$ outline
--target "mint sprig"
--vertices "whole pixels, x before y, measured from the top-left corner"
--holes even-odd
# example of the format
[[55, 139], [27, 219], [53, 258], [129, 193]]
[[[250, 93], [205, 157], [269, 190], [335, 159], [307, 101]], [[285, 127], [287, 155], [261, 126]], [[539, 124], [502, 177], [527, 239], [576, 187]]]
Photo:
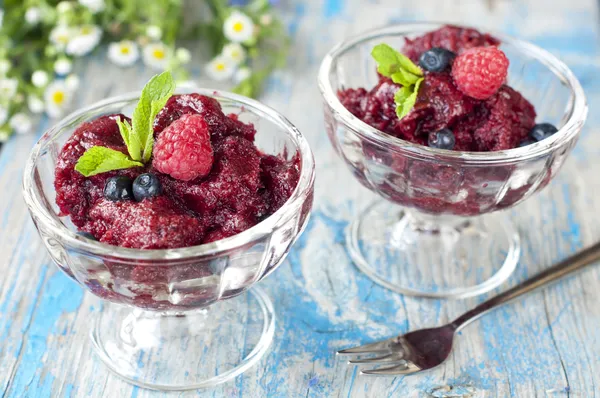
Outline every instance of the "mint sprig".
[[128, 155], [112, 149], [100, 146], [89, 148], [78, 160], [75, 169], [86, 177], [91, 176], [109, 171], [143, 166], [150, 161], [154, 143], [153, 123], [156, 116], [173, 94], [175, 86], [171, 73], [167, 71], [153, 77], [143, 88], [139, 101], [134, 111], [131, 124], [126, 120], [116, 120], [122, 138], [127, 148]]
[[85, 176], [88, 177], [109, 171], [143, 166], [143, 163], [131, 160], [128, 156], [121, 152], [110, 148], [99, 146], [95, 146], [88, 149], [79, 159], [75, 167], [76, 170]]
[[396, 113], [400, 119], [407, 115], [414, 106], [418, 93], [419, 88], [423, 80], [423, 73], [420, 68], [416, 65], [407, 57], [386, 44], [379, 44], [373, 48], [371, 54], [378, 65], [378, 72], [382, 75], [391, 78], [394, 83], [402, 85], [402, 87], [395, 93]]

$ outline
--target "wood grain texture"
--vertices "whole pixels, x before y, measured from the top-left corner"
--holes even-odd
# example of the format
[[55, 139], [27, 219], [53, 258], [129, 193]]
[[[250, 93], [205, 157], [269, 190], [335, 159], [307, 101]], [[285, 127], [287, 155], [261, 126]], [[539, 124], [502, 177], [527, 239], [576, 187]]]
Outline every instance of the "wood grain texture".
[[[325, 134], [316, 77], [319, 61], [328, 49], [343, 38], [374, 27], [403, 20], [446, 20], [498, 29], [533, 41], [565, 59], [582, 81], [592, 110], [580, 142], [561, 172], [548, 188], [508, 213], [522, 233], [524, 252], [515, 274], [505, 286], [511, 285], [600, 238], [600, 181], [596, 175], [600, 162], [600, 118], [594, 111], [600, 103], [597, 9], [596, 0], [543, 1], [431, 0], [423, 1], [296, 0], [281, 4], [295, 42], [289, 68], [274, 75], [262, 100], [289, 117], [310, 140], [317, 160], [316, 206], [310, 225], [285, 262], [262, 286], [277, 304], [277, 332], [271, 351], [253, 368], [234, 381], [211, 390], [177, 394], [162, 394], [135, 388], [110, 373], [93, 355], [88, 335], [89, 316], [101, 303], [55, 269], [45, 252], [22, 200], [20, 181], [26, 156], [37, 136], [19, 136], [8, 143], [0, 153], [0, 349], [0, 391], [3, 397], [153, 397], [157, 396], [300, 397], [595, 397], [600, 385], [600, 268], [593, 268], [544, 291], [496, 311], [465, 329], [459, 337], [453, 354], [446, 364], [421, 376], [366, 379], [332, 354], [336, 349], [422, 327], [442, 324], [481, 301], [486, 297], [455, 301], [424, 300], [396, 295], [374, 284], [354, 267], [345, 248], [344, 231], [348, 221], [375, 196], [360, 186], [333, 152]], [[109, 65], [102, 54], [80, 65], [83, 87], [74, 106], [81, 106], [109, 96], [140, 88], [152, 73], [141, 66], [125, 70]], [[52, 122], [41, 119], [38, 134]], [[193, 72], [203, 82], [200, 68]]]

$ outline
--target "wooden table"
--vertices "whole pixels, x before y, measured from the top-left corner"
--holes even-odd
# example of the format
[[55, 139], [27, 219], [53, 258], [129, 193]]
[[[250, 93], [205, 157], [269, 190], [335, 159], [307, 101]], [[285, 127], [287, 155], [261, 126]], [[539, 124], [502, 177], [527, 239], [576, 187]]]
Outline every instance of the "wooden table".
[[[316, 74], [320, 60], [327, 50], [342, 38], [376, 26], [407, 19], [448, 20], [498, 29], [529, 39], [560, 56], [576, 72], [588, 94], [591, 112], [580, 142], [559, 176], [547, 189], [509, 212], [523, 233], [524, 252], [516, 272], [505, 288], [600, 238], [600, 137], [600, 118], [595, 110], [600, 104], [597, 1], [593, 0], [496, 0], [423, 0], [417, 1], [297, 0], [281, 5], [295, 40], [290, 67], [272, 78], [263, 100], [288, 116], [310, 140], [317, 159], [318, 176], [314, 214], [304, 236], [278, 271], [261, 284], [277, 304], [277, 333], [271, 350], [256, 366], [234, 381], [211, 390], [188, 393], [180, 396], [277, 397], [431, 397], [593, 397], [600, 390], [600, 271], [597, 267], [488, 315], [462, 332], [450, 360], [438, 369], [413, 377], [365, 378], [334, 356], [335, 349], [413, 329], [441, 324], [481, 301], [483, 297], [458, 301], [442, 301], [402, 297], [373, 283], [353, 266], [344, 245], [343, 231], [354, 214], [374, 196], [356, 182], [332, 150], [324, 131]], [[5, 145], [0, 154], [0, 387], [4, 397], [151, 397], [163, 395], [133, 387], [111, 374], [93, 354], [87, 332], [91, 313], [99, 302], [57, 270], [48, 258], [21, 197], [21, 177], [28, 152], [41, 132], [53, 122], [42, 119], [36, 136], [19, 136]], [[81, 106], [112, 95], [140, 88], [152, 73], [141, 66], [123, 70], [109, 65], [103, 54], [80, 64], [83, 86], [74, 106]], [[199, 67], [194, 71], [203, 83]]]

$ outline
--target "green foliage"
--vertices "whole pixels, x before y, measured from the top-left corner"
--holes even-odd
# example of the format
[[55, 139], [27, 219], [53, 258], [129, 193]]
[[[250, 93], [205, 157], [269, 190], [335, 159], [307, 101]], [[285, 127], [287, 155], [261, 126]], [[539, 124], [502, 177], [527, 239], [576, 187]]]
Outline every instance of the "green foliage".
[[371, 54], [378, 65], [378, 72], [382, 75], [391, 78], [393, 82], [402, 86], [395, 94], [396, 112], [400, 119], [406, 116], [414, 106], [418, 93], [419, 88], [423, 80], [423, 73], [417, 65], [416, 65], [407, 57], [386, 44], [379, 44], [373, 48]]
[[[282, 67], [285, 63], [289, 43], [287, 33], [281, 22], [274, 16], [272, 7], [267, 0], [251, 0], [245, 7], [232, 7], [227, 0], [197, 0], [185, 2], [181, 0], [104, 0], [100, 10], [89, 9], [75, 0], [6, 0], [0, 6], [4, 12], [3, 23], [0, 28], [0, 64], [11, 65], [7, 70], [0, 70], [0, 94], [5, 80], [18, 81], [15, 95], [0, 95], [0, 139], [0, 143], [11, 134], [10, 118], [13, 114], [34, 111], [28, 104], [30, 97], [37, 101], [44, 100], [47, 86], [61, 77], [55, 76], [54, 68], [57, 60], [74, 60], [79, 54], [74, 54], [52, 40], [52, 33], [59, 27], [69, 27], [71, 36], [76, 36], [75, 30], [85, 26], [97, 27], [102, 33], [102, 42], [94, 44], [87, 53], [100, 44], [131, 40], [140, 47], [140, 53], [147, 44], [157, 42], [164, 44], [169, 58], [166, 68], [171, 70], [175, 79], [181, 81], [189, 78], [185, 60], [178, 59], [176, 47], [187, 42], [205, 42], [210, 53], [204, 55], [205, 59], [218, 55], [229, 42], [224, 32], [224, 23], [233, 12], [242, 12], [252, 20], [255, 26], [253, 37], [241, 43], [247, 55], [242, 64], [234, 66], [238, 69], [250, 70], [250, 74], [241, 81], [236, 81], [234, 91], [250, 96], [260, 95], [265, 81], [275, 68]], [[32, 76], [35, 71], [43, 71], [49, 76], [48, 83], [40, 86], [32, 83]], [[33, 23], [27, 22], [26, 15], [33, 7], [37, 11], [38, 19]], [[161, 32], [160, 38], [152, 37], [147, 31], [150, 26]], [[149, 153], [144, 145], [142, 152]], [[8, 117], [1, 117], [3, 111]], [[199, 18], [189, 18], [195, 14]]]

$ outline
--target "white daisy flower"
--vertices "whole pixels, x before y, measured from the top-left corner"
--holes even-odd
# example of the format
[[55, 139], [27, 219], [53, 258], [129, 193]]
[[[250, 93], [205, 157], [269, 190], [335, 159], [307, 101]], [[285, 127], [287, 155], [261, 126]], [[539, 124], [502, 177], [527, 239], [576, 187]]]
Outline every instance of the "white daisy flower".
[[123, 41], [111, 43], [108, 49], [108, 58], [114, 63], [119, 66], [125, 67], [133, 65], [137, 61], [139, 57], [139, 50], [137, 45], [134, 41], [124, 40]]
[[14, 132], [18, 134], [28, 134], [31, 130], [33, 125], [31, 119], [24, 113], [16, 113], [10, 118], [9, 125]]
[[39, 97], [35, 96], [29, 96], [28, 99], [28, 107], [31, 112], [35, 114], [44, 112], [45, 107], [44, 103]]
[[151, 25], [146, 28], [146, 35], [153, 40], [157, 41], [161, 39], [162, 37], [162, 30], [159, 26]]
[[185, 48], [178, 48], [175, 53], [176, 58], [183, 64], [186, 64], [190, 62], [191, 58], [191, 54], [189, 50]]
[[246, 15], [238, 11], [234, 11], [224, 22], [224, 34], [226, 38], [233, 42], [244, 42], [253, 38], [255, 28], [253, 21]]
[[64, 113], [70, 102], [71, 98], [71, 92], [66, 85], [64, 81], [53, 81], [46, 89], [44, 95], [45, 108], [46, 112], [50, 117], [55, 118], [60, 116]]
[[143, 50], [143, 60], [146, 65], [154, 69], [163, 70], [167, 68], [170, 60], [168, 49], [165, 44], [158, 42], [160, 43], [152, 43], [145, 46]]
[[28, 24], [33, 25], [37, 25], [41, 20], [42, 16], [41, 9], [38, 7], [30, 7], [26, 10], [25, 15], [25, 20]]
[[235, 43], [229, 43], [223, 47], [222, 54], [223, 56], [228, 58], [233, 61], [237, 65], [238, 65], [245, 61], [246, 57], [246, 52], [242, 45]]
[[8, 109], [2, 106], [0, 106], [0, 125], [4, 124], [7, 120], [8, 116]]
[[105, 9], [105, 4], [104, 0], [79, 0], [79, 3], [88, 8], [94, 14], [99, 12]]
[[54, 70], [56, 74], [60, 76], [64, 76], [68, 74], [72, 71], [72, 63], [69, 59], [65, 58], [59, 58], [54, 64]]
[[206, 72], [213, 80], [220, 81], [226, 80], [232, 77], [232, 76], [235, 71], [235, 65], [230, 59], [223, 56], [217, 56], [211, 61], [206, 65]]
[[271, 14], [263, 14], [260, 18], [259, 23], [264, 26], [268, 26], [272, 24], [273, 20], [273, 18]]
[[72, 74], [68, 76], [67, 76], [65, 80], [65, 83], [68, 89], [72, 92], [76, 90], [79, 86], [80, 82], [79, 76]]
[[6, 75], [6, 73], [10, 70], [12, 66], [9, 60], [3, 59], [4, 60], [0, 60], [0, 75]]
[[49, 38], [51, 43], [59, 50], [64, 50], [71, 38], [73, 33], [71, 28], [65, 25], [60, 24], [55, 27], [51, 30]]
[[87, 54], [93, 50], [100, 42], [102, 34], [102, 30], [97, 26], [88, 24], [82, 26], [75, 32], [75, 36], [68, 42], [66, 49], [66, 54], [77, 56], [82, 56]]
[[13, 78], [3, 78], [5, 79], [0, 79], [0, 98], [8, 98], [13, 97], [16, 93], [18, 85], [18, 80]]
[[68, 1], [61, 1], [61, 2], [57, 4], [56, 9], [59, 12], [57, 13], [63, 14], [69, 12], [72, 8], [71, 3]]
[[42, 70], [37, 70], [33, 72], [31, 80], [34, 86], [39, 88], [44, 87], [48, 84], [49, 78], [47, 72], [46, 72]]
[[247, 67], [242, 67], [237, 70], [234, 76], [234, 80], [236, 83], [240, 83], [247, 79], [251, 76], [251, 70]]

